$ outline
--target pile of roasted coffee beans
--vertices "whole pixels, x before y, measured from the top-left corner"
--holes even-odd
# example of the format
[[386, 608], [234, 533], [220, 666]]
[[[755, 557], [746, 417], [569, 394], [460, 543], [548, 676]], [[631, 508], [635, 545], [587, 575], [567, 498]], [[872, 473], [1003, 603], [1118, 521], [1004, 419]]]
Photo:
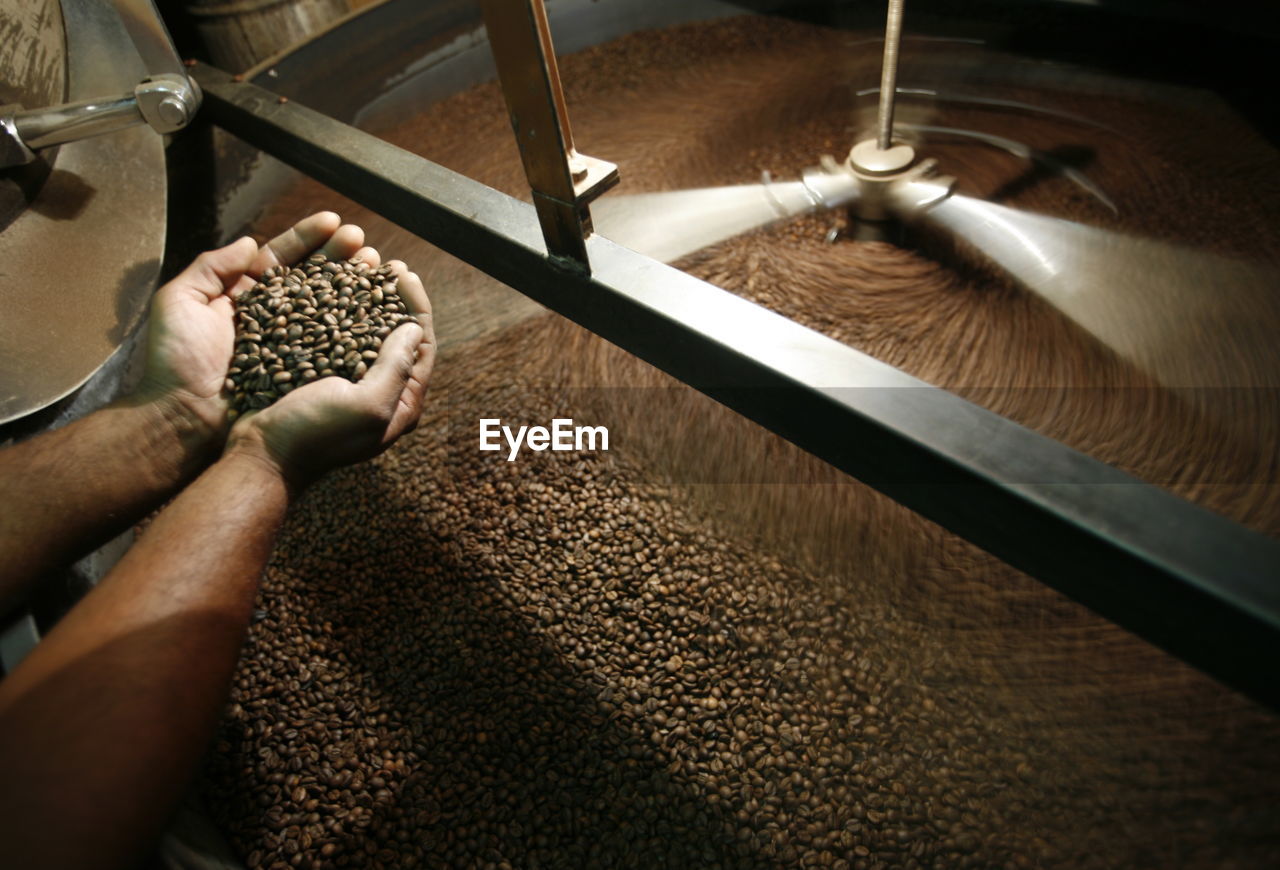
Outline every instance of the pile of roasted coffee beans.
[[[214, 818], [250, 868], [572, 867], [1001, 868], [1129, 866], [1136, 850], [1159, 849], [1153, 866], [1209, 866], [1177, 856], [1221, 856], [1233, 829], [1215, 801], [1209, 828], [1175, 828], [1163, 822], [1176, 773], [1163, 766], [1160, 743], [1132, 759], [1118, 759], [1087, 732], [1046, 735], [971, 674], [944, 637], [906, 618], [865, 585], [855, 565], [834, 585], [688, 509], [680, 492], [645, 483], [619, 447], [607, 453], [545, 453], [511, 463], [476, 449], [474, 426], [450, 424], [485, 414], [530, 421], [550, 405], [587, 421], [573, 395], [553, 396], [526, 386], [529, 369], [546, 368], [547, 347], [561, 348], [544, 324], [533, 323], [456, 351], [434, 382], [423, 425], [376, 461], [331, 474], [300, 501], [276, 549], [201, 791]], [[1132, 848], [1113, 836], [1117, 825], [1134, 830]]]
[[277, 266], [267, 270], [256, 284], [236, 299], [236, 347], [224, 388], [231, 397], [231, 418], [265, 407], [299, 386], [319, 378], [336, 375], [357, 382], [377, 358], [382, 342], [393, 329], [412, 317], [397, 291], [397, 277], [388, 266], [375, 267], [361, 260], [332, 261], [319, 252], [295, 267]]
[[[689, 436], [690, 405], [680, 396], [642, 401], [651, 418], [643, 432], [617, 427], [578, 396], [531, 392], [528, 378], [629, 385], [597, 342], [575, 344], [559, 326], [535, 323], [451, 348], [433, 377], [422, 425], [376, 461], [331, 474], [297, 504], [274, 557], [201, 789], [209, 810], [250, 868], [411, 867], [939, 868], [1280, 867], [1280, 739], [1274, 714], [1249, 708], [1197, 675], [1070, 614], [1070, 603], [870, 491], [845, 485], [659, 488], [650, 458], [690, 443], [712, 461], [763, 453], [744, 425]], [[746, 183], [766, 168], [783, 175], [850, 144], [852, 81], [878, 82], [879, 55], [850, 51], [848, 32], [805, 38], [802, 24], [760, 15], [641, 33], [560, 60], [579, 133], [628, 168], [628, 180], [656, 190]], [[821, 243], [829, 223], [778, 227], [772, 246], [733, 241], [697, 256], [689, 271], [937, 384], [1002, 384], [1015, 359], [1018, 388], [999, 389], [1002, 415], [1033, 412], [1044, 383], [1116, 384], [1113, 354], [1029, 294], [1000, 290], [900, 247]], [[501, 90], [492, 82], [405, 117], [385, 138], [513, 194], [528, 189], [512, 147]], [[543, 453], [513, 462], [476, 448], [477, 418], [544, 424], [551, 414], [612, 426], [610, 453]], [[343, 214], [413, 261], [449, 310], [499, 319], [501, 303], [483, 302], [469, 271], [354, 204]], [[1098, 148], [1109, 186], [1125, 171], [1167, 205], [1161, 237], [1179, 237], [1179, 187], [1149, 183], [1148, 167], [1207, 135], [1160, 136], [1159, 147]], [[1005, 190], [1021, 166], [953, 144], [947, 166], [976, 190]], [[1167, 110], [1093, 95], [1067, 105], [1122, 129], [1171, 123]], [[1054, 201], [1063, 184], [1021, 185], [1016, 205], [1092, 224], [1090, 206]], [[333, 195], [307, 178], [276, 203], [279, 231]], [[831, 533], [833, 557], [806, 569], [810, 534], [784, 538], [800, 517]], [[771, 493], [795, 490], [791, 513], [739, 525]], [[1005, 112], [1006, 134], [1043, 143], [1033, 118]], [[663, 148], [636, 131], [663, 129]], [[628, 402], [621, 388], [598, 400]], [[948, 108], [947, 122], [975, 118]], [[698, 507], [734, 503], [723, 515]]]
[[[628, 460], [625, 431], [609, 453], [543, 453], [511, 461], [476, 449], [474, 421], [483, 415], [533, 422], [550, 407], [575, 419], [613, 424], [582, 405], [591, 394], [529, 386], [567, 346], [564, 334], [537, 320], [453, 351], [449, 365], [437, 371], [421, 426], [373, 462], [338, 471], [312, 488], [293, 510], [273, 557], [201, 789], [208, 809], [249, 868], [584, 867], [755, 868], [1045, 868], [1272, 866], [1276, 851], [1268, 788], [1222, 750], [1180, 746], [1156, 726], [1146, 742], [1115, 738], [1116, 717], [1066, 703], [1043, 712], [984, 680], [944, 625], [918, 621], [875, 589], [872, 564], [852, 564], [826, 579], [714, 518], [694, 512], [684, 491], [654, 484]], [[1255, 748], [1260, 770], [1274, 770], [1261, 725], [1232, 739]], [[1202, 784], [1191, 807], [1206, 823], [1188, 825], [1187, 782]]]

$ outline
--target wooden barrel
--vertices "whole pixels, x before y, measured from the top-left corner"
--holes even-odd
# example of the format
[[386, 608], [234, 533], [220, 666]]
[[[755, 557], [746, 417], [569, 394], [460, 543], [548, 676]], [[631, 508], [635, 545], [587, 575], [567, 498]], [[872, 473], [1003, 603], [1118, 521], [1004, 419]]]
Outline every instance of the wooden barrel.
[[230, 71], [239, 72], [268, 57], [299, 42], [347, 13], [350, 9], [347, 0], [189, 0], [186, 10], [192, 18], [213, 64]]

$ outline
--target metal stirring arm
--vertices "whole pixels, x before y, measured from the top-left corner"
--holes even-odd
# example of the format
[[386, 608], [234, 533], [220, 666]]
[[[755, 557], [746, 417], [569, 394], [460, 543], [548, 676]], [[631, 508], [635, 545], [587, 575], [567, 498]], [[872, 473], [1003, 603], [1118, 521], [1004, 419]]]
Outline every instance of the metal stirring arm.
[[183, 129], [193, 118], [200, 105], [202, 96], [197, 84], [188, 77], [152, 0], [115, 0], [115, 7], [149, 74], [129, 93], [30, 110], [15, 106], [2, 107], [0, 117], [0, 169], [32, 162], [38, 149], [100, 135], [144, 123], [162, 135]]
[[590, 270], [585, 239], [593, 233], [589, 204], [619, 181], [615, 164], [576, 151], [551, 38], [544, 0], [480, 0], [487, 34], [548, 253], [560, 264]]

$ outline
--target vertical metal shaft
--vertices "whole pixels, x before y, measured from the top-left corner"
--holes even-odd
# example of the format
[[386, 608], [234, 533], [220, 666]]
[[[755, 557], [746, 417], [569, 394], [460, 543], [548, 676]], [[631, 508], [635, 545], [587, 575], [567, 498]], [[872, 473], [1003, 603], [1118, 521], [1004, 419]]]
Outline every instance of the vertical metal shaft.
[[589, 270], [585, 239], [591, 232], [589, 202], [618, 180], [616, 165], [581, 154], [575, 150], [543, 0], [481, 0], [480, 4], [499, 77], [549, 254], [574, 261]]
[[897, 69], [904, 4], [905, 0], [889, 0], [886, 25], [877, 132], [877, 145], [880, 150], [886, 150], [891, 147], [896, 89]]

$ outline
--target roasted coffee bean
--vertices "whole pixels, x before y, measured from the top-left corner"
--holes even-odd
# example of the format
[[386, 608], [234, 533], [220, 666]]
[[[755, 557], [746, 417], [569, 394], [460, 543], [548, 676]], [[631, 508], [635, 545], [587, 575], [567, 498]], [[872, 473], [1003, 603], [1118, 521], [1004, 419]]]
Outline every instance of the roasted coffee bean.
[[[376, 358], [381, 338], [411, 317], [398, 294], [394, 274], [381, 268], [371, 271], [366, 263], [355, 261], [333, 262], [318, 254], [308, 258], [305, 270], [274, 267], [263, 274], [255, 285], [236, 299], [236, 352], [224, 388], [230, 399], [232, 419], [249, 410], [264, 408], [302, 383], [336, 374], [357, 382]], [[311, 352], [342, 348], [342, 364], [331, 364], [323, 355], [310, 362]], [[352, 287], [363, 288], [357, 299], [351, 296]], [[380, 337], [376, 345], [371, 342], [371, 335]], [[262, 369], [261, 362], [270, 362], [270, 368]]]

